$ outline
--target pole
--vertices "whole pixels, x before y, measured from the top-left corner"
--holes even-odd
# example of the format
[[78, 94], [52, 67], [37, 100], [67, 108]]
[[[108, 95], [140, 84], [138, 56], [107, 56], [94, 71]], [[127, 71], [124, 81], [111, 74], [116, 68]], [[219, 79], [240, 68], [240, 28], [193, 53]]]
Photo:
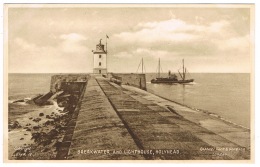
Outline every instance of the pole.
[[185, 72], [184, 69], [185, 71], [184, 66], [184, 59], [182, 60], [183, 62], [183, 80], [185, 80]]
[[143, 57], [142, 59], [142, 74], [143, 72]]
[[158, 68], [159, 74], [159, 79], [160, 77], [160, 57], [159, 60], [159, 70]]

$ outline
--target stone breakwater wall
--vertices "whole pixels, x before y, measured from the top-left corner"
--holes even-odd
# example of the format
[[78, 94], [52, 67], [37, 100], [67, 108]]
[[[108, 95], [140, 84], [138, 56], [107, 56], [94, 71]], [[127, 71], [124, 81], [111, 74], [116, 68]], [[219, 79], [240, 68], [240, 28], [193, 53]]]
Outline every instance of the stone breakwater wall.
[[133, 86], [119, 85], [112, 82], [108, 79], [100, 76], [92, 76], [89, 80], [85, 90], [84, 96], [80, 98], [80, 102], [73, 114], [71, 121], [67, 126], [67, 131], [58, 151], [56, 159], [65, 160], [140, 160], [144, 159], [149, 160], [250, 160], [250, 131], [227, 123], [217, 118], [199, 111], [194, 110], [162, 98]]
[[70, 148], [73, 135], [76, 124], [77, 119], [81, 108], [82, 100], [84, 97], [85, 92], [88, 82], [88, 81], [84, 84], [80, 86], [80, 91], [77, 91], [79, 96], [78, 95], [78, 100], [74, 106], [72, 103], [72, 107], [74, 107], [69, 115], [69, 118], [65, 127], [65, 133], [63, 138], [61, 142], [58, 143], [56, 147], [57, 149], [57, 153], [55, 159], [60, 160], [67, 159], [68, 153]]
[[76, 95], [76, 99], [71, 103], [69, 103], [68, 107], [70, 110], [67, 116], [66, 123], [64, 127], [65, 133], [64, 131], [63, 137], [61, 141], [56, 143], [56, 149], [57, 153], [55, 159], [59, 159], [58, 160], [66, 158], [68, 150], [69, 150], [71, 143], [71, 141], [78, 116], [81, 106], [82, 99], [83, 99], [86, 87], [87, 86], [90, 75], [86, 74], [65, 74], [63, 75], [56, 75], [52, 76], [51, 83], [51, 91], [57, 92], [60, 91], [67, 92], [67, 94]]
[[82, 84], [88, 80], [90, 76], [87, 74], [60, 74], [58, 75], [53, 75], [51, 79], [50, 90], [51, 92], [55, 92], [61, 90], [76, 91], [80, 91], [79, 89], [81, 88]]
[[133, 86], [139, 88], [143, 90], [146, 90], [146, 79], [145, 74], [141, 74], [127, 73], [112, 73], [108, 74], [109, 79], [111, 77], [117, 78], [115, 79], [121, 80], [123, 85], [128, 85]]

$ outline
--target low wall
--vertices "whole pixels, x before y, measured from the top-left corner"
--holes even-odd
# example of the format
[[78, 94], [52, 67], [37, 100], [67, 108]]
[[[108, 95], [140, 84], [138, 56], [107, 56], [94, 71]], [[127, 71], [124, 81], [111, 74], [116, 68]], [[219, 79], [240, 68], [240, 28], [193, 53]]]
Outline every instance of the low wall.
[[110, 73], [108, 77], [116, 77], [114, 78], [118, 79], [122, 81], [122, 84], [126, 85], [130, 85], [141, 89], [146, 90], [146, 79], [145, 74], [141, 74], [127, 73]]

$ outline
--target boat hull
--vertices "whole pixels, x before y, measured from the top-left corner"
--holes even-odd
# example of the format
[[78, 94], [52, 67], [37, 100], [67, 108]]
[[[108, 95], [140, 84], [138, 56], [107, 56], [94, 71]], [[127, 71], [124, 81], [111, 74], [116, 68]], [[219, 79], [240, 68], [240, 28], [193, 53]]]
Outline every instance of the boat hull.
[[179, 83], [180, 84], [190, 83], [194, 81], [194, 79], [184, 80], [157, 80], [153, 79], [152, 81], [151, 79], [151, 83], [160, 84], [160, 83], [169, 84]]

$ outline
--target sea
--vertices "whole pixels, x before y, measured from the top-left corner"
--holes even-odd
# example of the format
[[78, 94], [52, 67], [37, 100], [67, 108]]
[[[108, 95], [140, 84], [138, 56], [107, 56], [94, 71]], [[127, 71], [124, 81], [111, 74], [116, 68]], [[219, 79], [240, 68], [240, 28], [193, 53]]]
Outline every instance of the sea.
[[8, 75], [8, 122], [10, 123], [15, 121], [18, 119], [22, 119], [26, 114], [28, 117], [28, 113], [37, 112], [41, 111], [46, 109], [46, 107], [37, 106], [37, 105], [28, 104], [24, 102], [22, 102], [12, 103], [18, 100], [20, 100], [29, 99], [36, 96], [36, 95], [48, 93], [50, 91], [50, 87], [51, 77], [54, 74], [16, 74], [12, 73]]
[[[157, 76], [154, 74], [146, 74], [147, 87], [147, 91], [171, 100], [194, 108], [212, 113], [222, 117], [227, 120], [250, 129], [250, 73], [194, 73], [189, 75], [187, 79], [194, 79], [194, 82], [189, 84], [151, 84], [151, 79]], [[165, 73], [164, 76], [168, 76]]]
[[[157, 76], [153, 73], [146, 74], [147, 87], [147, 91], [165, 98], [185, 105], [194, 108], [212, 113], [222, 117], [230, 121], [245, 127], [250, 128], [250, 74], [246, 73], [194, 73], [187, 77], [195, 79], [194, 83], [186, 84], [153, 84], [149, 81]], [[50, 83], [52, 74], [16, 74], [12, 73], [8, 75], [8, 91], [9, 109], [15, 110], [17, 111], [13, 113], [22, 112], [29, 107], [24, 107], [18, 106], [23, 104], [11, 103], [16, 100], [33, 97], [38, 94], [42, 94], [47, 93], [50, 89]]]

